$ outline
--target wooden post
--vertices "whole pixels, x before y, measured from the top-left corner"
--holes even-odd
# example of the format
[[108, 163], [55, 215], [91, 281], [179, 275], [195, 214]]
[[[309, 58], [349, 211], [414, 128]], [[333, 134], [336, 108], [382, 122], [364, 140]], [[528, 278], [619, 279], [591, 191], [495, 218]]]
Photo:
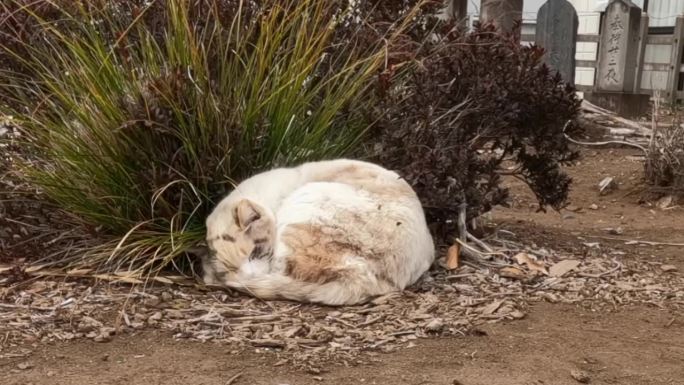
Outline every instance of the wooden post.
[[468, 0], [446, 0], [446, 8], [445, 12], [449, 20], [454, 20], [460, 25], [464, 27], [468, 26], [468, 17], [467, 10]]
[[684, 16], [677, 16], [674, 31], [671, 56], [670, 69], [670, 73], [668, 79], [667, 91], [669, 100], [673, 103], [677, 101], [678, 84], [679, 82], [684, 43]]
[[643, 73], [643, 69], [645, 50], [647, 43], [649, 23], [649, 19], [648, 14], [644, 12], [641, 17], [639, 37], [637, 57], [637, 61], [635, 79], [634, 87], [633, 92], [638, 94], [641, 93], [641, 81]]

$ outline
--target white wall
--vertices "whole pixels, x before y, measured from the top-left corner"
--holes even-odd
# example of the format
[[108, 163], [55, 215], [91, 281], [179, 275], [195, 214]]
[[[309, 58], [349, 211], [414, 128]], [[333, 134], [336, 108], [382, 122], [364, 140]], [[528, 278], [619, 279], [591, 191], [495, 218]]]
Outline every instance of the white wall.
[[649, 27], [675, 26], [675, 22], [676, 16], [684, 13], [684, 0], [651, 0], [649, 3]]
[[[597, 0], [570, 0], [577, 12], [579, 21], [578, 34], [599, 34], [600, 19], [600, 15], [597, 11]], [[578, 42], [576, 50], [576, 59], [581, 60], [596, 60], [597, 56], [598, 44], [593, 42]], [[595, 72], [595, 68], [585, 67], [577, 67], [575, 75], [575, 84], [590, 86], [594, 84]]]
[[[578, 34], [599, 34], [600, 18], [600, 12], [604, 10], [610, 0], [570, 0], [577, 12], [579, 21]], [[674, 26], [677, 15], [684, 14], [684, 0], [649, 0], [649, 27]], [[647, 45], [644, 58], [646, 63], [669, 63], [671, 51], [669, 46], [663, 46]], [[654, 89], [664, 89], [667, 82], [667, 72], [651, 71], [643, 71], [641, 88]], [[587, 42], [578, 42], [576, 53], [576, 60], [597, 60], [597, 43]], [[523, 7], [523, 20], [533, 23], [539, 9], [547, 0], [524, 0]], [[576, 83], [580, 85], [593, 85], [595, 68], [583, 67], [576, 67]], [[468, 12], [472, 20], [476, 20], [479, 13], [480, 0], [469, 0]], [[633, 4], [643, 7], [644, 0], [632, 0]], [[523, 33], [530, 33], [530, 31], [523, 31]]]

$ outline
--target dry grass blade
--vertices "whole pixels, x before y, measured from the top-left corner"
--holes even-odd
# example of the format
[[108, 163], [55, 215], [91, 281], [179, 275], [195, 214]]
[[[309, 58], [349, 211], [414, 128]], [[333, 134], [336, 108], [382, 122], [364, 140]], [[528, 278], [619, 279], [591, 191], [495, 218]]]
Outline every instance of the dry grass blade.
[[654, 186], [660, 188], [670, 188], [674, 191], [684, 192], [684, 127], [676, 121], [672, 126], [668, 127], [657, 128], [650, 142], [648, 150], [646, 152], [646, 160], [645, 171], [647, 180]]
[[244, 373], [240, 372], [234, 375], [230, 378], [228, 380], [225, 384], [226, 385], [230, 385], [232, 384], [242, 376], [243, 374]]

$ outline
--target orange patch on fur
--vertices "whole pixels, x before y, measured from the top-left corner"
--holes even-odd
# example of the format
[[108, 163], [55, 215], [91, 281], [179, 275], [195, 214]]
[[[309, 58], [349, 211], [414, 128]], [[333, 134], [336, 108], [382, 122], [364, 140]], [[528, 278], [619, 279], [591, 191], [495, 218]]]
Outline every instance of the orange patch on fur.
[[283, 240], [293, 252], [287, 257], [286, 266], [286, 274], [297, 280], [321, 284], [340, 279], [345, 274], [346, 270], [342, 265], [343, 260], [346, 256], [358, 254], [358, 250], [353, 244], [346, 242], [344, 232], [333, 227], [326, 227], [303, 224], [295, 224], [287, 227], [283, 234]]
[[376, 195], [385, 196], [392, 198], [401, 197], [406, 197], [415, 198], [416, 194], [407, 182], [402, 179], [396, 179], [388, 178], [388, 173], [374, 168], [357, 165], [347, 165], [338, 169], [333, 169], [313, 175], [312, 180], [323, 182], [335, 182], [349, 185]]

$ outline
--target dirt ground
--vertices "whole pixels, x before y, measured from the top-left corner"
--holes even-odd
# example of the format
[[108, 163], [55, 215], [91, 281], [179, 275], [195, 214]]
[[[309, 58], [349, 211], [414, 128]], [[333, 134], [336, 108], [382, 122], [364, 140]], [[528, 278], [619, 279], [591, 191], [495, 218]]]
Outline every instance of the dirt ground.
[[[619, 307], [608, 313], [593, 312], [581, 306], [537, 303], [523, 320], [485, 325], [465, 337], [418, 340], [413, 347], [389, 354], [377, 354], [375, 363], [354, 367], [333, 366], [319, 374], [300, 372], [279, 363], [276, 354], [234, 353], [223, 345], [174, 341], [167, 333], [149, 331], [117, 338], [108, 343], [81, 341], [37, 346], [29, 359], [0, 361], [0, 383], [11, 385], [40, 384], [155, 384], [256, 385], [343, 384], [548, 385], [578, 384], [570, 372], [584, 371], [590, 384], [648, 385], [655, 384], [684, 385], [684, 313], [647, 305]], [[684, 210], [675, 203], [664, 209], [640, 195], [642, 164], [629, 156], [637, 154], [630, 150], [607, 150], [587, 151], [580, 165], [568, 169], [575, 180], [570, 209], [562, 212], [535, 213], [533, 198], [516, 183], [512, 183], [515, 204], [509, 209], [499, 209], [492, 216], [493, 221], [519, 238], [531, 239], [541, 247], [545, 246], [571, 254], [580, 250], [582, 243], [597, 242], [625, 252], [625, 258], [638, 258], [645, 262], [664, 262], [678, 266], [680, 275], [684, 270], [683, 246], [627, 245], [631, 239], [684, 244]], [[595, 185], [608, 175], [616, 178], [619, 189], [601, 197]], [[29, 363], [19, 368], [18, 363]]]

